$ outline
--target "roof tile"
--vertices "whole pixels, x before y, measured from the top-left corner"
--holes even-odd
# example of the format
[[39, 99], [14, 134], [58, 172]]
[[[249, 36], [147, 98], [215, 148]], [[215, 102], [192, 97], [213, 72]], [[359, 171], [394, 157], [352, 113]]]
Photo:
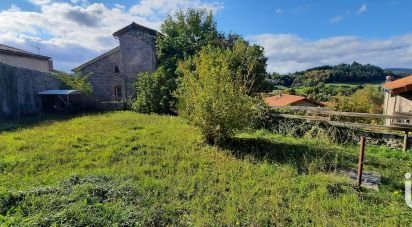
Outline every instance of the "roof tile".
[[412, 90], [412, 75], [405, 77], [400, 79], [389, 82], [388, 82], [383, 85], [385, 89], [389, 90], [392, 95], [396, 95], [402, 93], [407, 92]]

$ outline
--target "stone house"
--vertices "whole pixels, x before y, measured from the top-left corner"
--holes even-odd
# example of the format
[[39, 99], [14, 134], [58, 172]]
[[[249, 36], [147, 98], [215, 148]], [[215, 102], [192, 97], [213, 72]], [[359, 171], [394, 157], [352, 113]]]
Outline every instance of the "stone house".
[[294, 106], [317, 107], [324, 107], [325, 105], [323, 104], [307, 98], [303, 96], [299, 96], [286, 94], [281, 94], [274, 96], [266, 97], [264, 100], [267, 105], [271, 107], [275, 107]]
[[44, 72], [49, 72], [53, 71], [53, 63], [51, 58], [49, 57], [36, 54], [27, 51], [12, 47], [0, 44], [0, 62], [9, 65], [17, 67], [22, 68]]
[[155, 41], [158, 33], [157, 31], [135, 23], [133, 23], [117, 31], [112, 35], [119, 40], [119, 46], [83, 64], [72, 70], [80, 72], [85, 75], [89, 75], [90, 81], [93, 87], [92, 99], [98, 106], [102, 107], [109, 103], [122, 103], [133, 98], [136, 92], [134, 88], [134, 84], [137, 79], [139, 73], [154, 71], [156, 68], [156, 52]]
[[[390, 77], [388, 77], [386, 82], [383, 86], [385, 94], [384, 97], [384, 114], [389, 115], [408, 115], [412, 114], [412, 75], [396, 80], [392, 81]], [[399, 120], [385, 119], [385, 125], [392, 125], [393, 123], [397, 123], [410, 124], [409, 120]]]

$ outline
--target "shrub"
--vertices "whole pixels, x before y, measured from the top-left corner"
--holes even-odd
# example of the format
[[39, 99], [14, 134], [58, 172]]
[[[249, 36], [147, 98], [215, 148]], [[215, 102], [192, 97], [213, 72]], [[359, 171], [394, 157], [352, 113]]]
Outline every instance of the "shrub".
[[336, 97], [336, 109], [342, 111], [352, 112], [375, 113], [382, 113], [382, 107], [384, 98], [383, 93], [378, 87], [367, 85], [363, 89], [357, 90], [354, 94], [349, 97], [341, 96]]
[[229, 49], [224, 50], [216, 48], [208, 47], [201, 51], [195, 57], [180, 63], [178, 69], [182, 76], [180, 86], [177, 94], [179, 99], [179, 113], [193, 124], [199, 128], [209, 143], [222, 143], [236, 131], [244, 128], [248, 126], [252, 118], [253, 114], [254, 99], [246, 95], [247, 91], [247, 85], [240, 75], [233, 76], [233, 72], [238, 72], [230, 67], [233, 52]]
[[138, 80], [135, 85], [136, 89], [136, 99], [132, 102], [132, 107], [135, 111], [143, 113], [150, 113], [171, 114], [175, 112], [174, 108], [175, 99], [172, 95], [172, 92], [176, 89], [176, 85], [175, 81], [174, 76], [167, 72], [163, 67], [159, 67], [155, 72], [151, 73], [152, 72], [141, 73]]
[[90, 94], [93, 92], [93, 88], [89, 80], [89, 76], [88, 75], [84, 75], [79, 72], [77, 72], [73, 75], [66, 74], [66, 73], [61, 72], [53, 75], [57, 78], [63, 83], [63, 88], [66, 89], [71, 89], [80, 91], [86, 94]]

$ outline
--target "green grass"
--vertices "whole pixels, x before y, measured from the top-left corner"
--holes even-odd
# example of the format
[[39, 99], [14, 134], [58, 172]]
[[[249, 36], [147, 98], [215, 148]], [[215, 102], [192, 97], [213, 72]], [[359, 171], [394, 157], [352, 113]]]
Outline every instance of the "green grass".
[[377, 81], [373, 81], [363, 82], [351, 82], [335, 83], [327, 83], [324, 85], [329, 86], [352, 86], [352, 87], [361, 85], [365, 86], [368, 85], [379, 86], [383, 84], [385, 82], [381, 80]]
[[358, 148], [353, 146], [339, 146], [317, 140], [299, 139], [277, 135], [262, 131], [239, 134], [224, 147], [219, 148], [204, 144], [198, 131], [177, 117], [135, 114], [131, 112], [113, 112], [37, 123], [29, 126], [20, 125], [0, 132], [0, 223], [15, 225], [96, 225], [100, 226], [115, 225], [129, 226], [134, 225], [278, 225], [282, 226], [297, 225], [371, 225], [409, 225], [412, 220], [412, 210], [403, 203], [403, 174], [412, 170], [411, 156], [403, 154], [398, 150], [369, 146], [366, 151], [365, 170], [381, 173], [383, 181], [379, 192], [366, 190], [358, 192], [347, 178], [335, 173], [336, 169], [356, 167]]

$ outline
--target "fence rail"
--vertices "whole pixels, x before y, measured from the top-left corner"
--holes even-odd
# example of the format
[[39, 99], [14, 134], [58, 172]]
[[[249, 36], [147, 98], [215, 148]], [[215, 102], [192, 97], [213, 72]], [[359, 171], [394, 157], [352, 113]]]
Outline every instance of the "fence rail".
[[395, 112], [395, 115], [375, 114], [364, 113], [352, 112], [347, 112], [333, 111], [325, 108], [315, 107], [292, 106], [286, 106], [284, 107], [272, 107], [272, 109], [280, 109], [299, 110], [306, 111], [306, 112], [314, 114], [319, 114], [335, 116], [355, 117], [368, 118], [390, 119], [405, 120], [412, 120], [412, 113], [409, 113]]
[[406, 133], [412, 130], [412, 124], [398, 123], [391, 123], [391, 125], [376, 125], [360, 123], [349, 122], [341, 121], [333, 121], [332, 116], [347, 117], [367, 118], [372, 119], [382, 119], [405, 120], [412, 120], [412, 113], [404, 113], [396, 112], [395, 115], [375, 114], [363, 113], [351, 112], [347, 112], [333, 111], [325, 108], [315, 107], [289, 106], [284, 107], [272, 107], [272, 109], [284, 110], [288, 110], [305, 111], [305, 114], [278, 114], [278, 116], [295, 119], [303, 119], [311, 121], [324, 121], [332, 125], [339, 126], [352, 127], [364, 129], [377, 130], [402, 131]]

